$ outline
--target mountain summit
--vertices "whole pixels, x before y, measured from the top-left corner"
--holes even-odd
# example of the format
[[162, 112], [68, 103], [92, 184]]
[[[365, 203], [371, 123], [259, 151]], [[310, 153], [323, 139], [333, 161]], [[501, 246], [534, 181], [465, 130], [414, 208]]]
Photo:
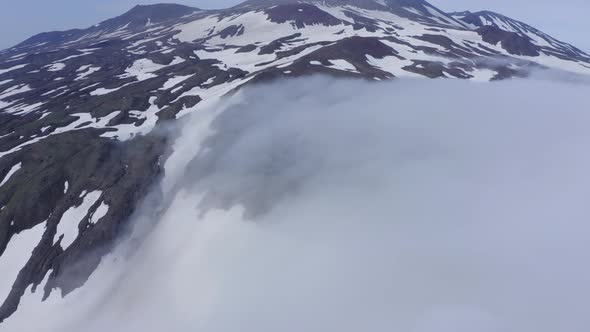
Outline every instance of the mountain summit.
[[189, 15], [200, 10], [196, 8], [175, 4], [158, 4], [154, 5], [137, 5], [126, 13], [120, 16], [103, 22], [98, 25], [98, 27], [118, 27], [128, 24], [128, 27], [140, 27], [148, 25], [160, 23], [175, 19], [178, 19], [184, 16]]
[[318, 74], [378, 81], [404, 77], [461, 79], [487, 81], [527, 76], [534, 70], [551, 69], [585, 75], [590, 73], [590, 56], [576, 47], [560, 41], [524, 23], [490, 12], [446, 13], [423, 0], [249, 0], [237, 6], [222, 10], [204, 10], [173, 4], [138, 6], [122, 15], [87, 28], [38, 34], [12, 48], [0, 51], [0, 206], [0, 267], [6, 257], [26, 256], [0, 271], [9, 281], [0, 285], [0, 321], [10, 317], [17, 309], [23, 297], [41, 294], [46, 297], [58, 289], [65, 295], [83, 285], [127, 226], [130, 217], [162, 171], [162, 160], [166, 155], [166, 139], [153, 132], [164, 123], [175, 121], [247, 84], [263, 81]]

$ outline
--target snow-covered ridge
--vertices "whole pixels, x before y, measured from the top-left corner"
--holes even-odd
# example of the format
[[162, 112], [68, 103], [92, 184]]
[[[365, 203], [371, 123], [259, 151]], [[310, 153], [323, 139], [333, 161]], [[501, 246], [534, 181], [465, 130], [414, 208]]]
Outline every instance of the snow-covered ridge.
[[548, 52], [552, 52], [563, 57], [578, 58], [585, 59], [587, 62], [590, 58], [590, 55], [579, 49], [567, 43], [560, 41], [545, 33], [525, 23], [491, 11], [471, 12], [468, 11], [464, 12], [457, 12], [449, 14], [454, 18], [465, 23], [469, 26], [475, 29], [484, 26], [493, 26], [505, 31], [516, 33], [526, 38], [530, 39], [532, 43], [544, 49]]

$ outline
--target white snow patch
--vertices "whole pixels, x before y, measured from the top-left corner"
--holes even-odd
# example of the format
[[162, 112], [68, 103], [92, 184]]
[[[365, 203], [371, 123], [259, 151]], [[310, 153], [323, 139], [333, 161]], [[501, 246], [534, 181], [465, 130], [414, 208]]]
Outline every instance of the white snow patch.
[[72, 55], [60, 60], [57, 61], [59, 62], [64, 62], [69, 60], [72, 59], [88, 55], [92, 53], [93, 52], [83, 52], [82, 54], [74, 55]]
[[171, 78], [167, 81], [166, 81], [161, 89], [162, 90], [167, 90], [174, 87], [185, 80], [193, 76], [194, 75], [188, 75], [184, 76], [176, 76]]
[[119, 76], [120, 78], [124, 78], [135, 77], [137, 81], [141, 81], [156, 77], [158, 76], [152, 73], [155, 72], [165, 67], [164, 65], [157, 64], [152, 61], [148, 59], [141, 59], [135, 61], [130, 67], [126, 69], [126, 73]]
[[17, 107], [19, 108], [14, 107], [14, 110], [8, 113], [12, 113], [16, 115], [25, 115], [40, 108], [44, 103], [43, 102], [39, 102], [31, 105], [25, 105]]
[[102, 194], [102, 191], [94, 191], [86, 194], [83, 198], [83, 202], [78, 206], [73, 206], [64, 213], [58, 225], [56, 235], [53, 244], [56, 244], [61, 236], [63, 235], [61, 242], [61, 247], [65, 250], [73, 243], [78, 236], [79, 232], [79, 225], [83, 218], [87, 216], [90, 208], [96, 203]]
[[0, 100], [0, 109], [4, 109], [6, 107], [11, 105], [11, 103], [5, 102]]
[[412, 61], [408, 60], [401, 60], [394, 56], [387, 56], [381, 59], [376, 58], [371, 56], [367, 54], [368, 64], [372, 66], [387, 72], [397, 77], [405, 76], [414, 77], [423, 77], [422, 75], [416, 74], [402, 69], [404, 66], [412, 64]]
[[497, 74], [497, 72], [493, 70], [487, 69], [474, 69], [474, 71], [470, 73], [473, 77], [471, 80], [479, 82], [488, 82], [492, 80]]
[[20, 64], [22, 65], [18, 65], [5, 69], [0, 69], [0, 74], [4, 74], [4, 73], [19, 69], [26, 67], [29, 64]]
[[86, 78], [92, 74], [100, 70], [102, 68], [100, 67], [94, 67], [91, 65], [85, 65], [87, 66], [83, 66], [79, 69], [76, 71], [81, 73], [79, 74], [78, 74], [75, 80], [78, 81]]
[[358, 71], [354, 65], [347, 61], [342, 59], [336, 59], [334, 60], [329, 60], [332, 64], [333, 65], [329, 67], [331, 67], [339, 70], [357, 72], [358, 74]]
[[176, 56], [171, 63], [166, 66], [171, 66], [176, 65], [182, 63], [186, 61], [184, 58]]
[[411, 7], [403, 7], [403, 9], [411, 13], [418, 15], [423, 16], [423, 13], [419, 11], [415, 8]]
[[208, 85], [214, 82], [214, 81], [216, 77], [217, 76], [212, 76], [214, 77], [211, 77], [206, 81], [201, 84], [202, 85]]
[[157, 36], [157, 37], [143, 39], [132, 43], [127, 49], [134, 49], [139, 46], [145, 43], [156, 40], [161, 38], [161, 36]]
[[[72, 116], [77, 116], [79, 119], [64, 127], [58, 128], [48, 135], [43, 137], [36, 137], [17, 146], [9, 150], [0, 152], [0, 158], [20, 150], [24, 147], [38, 142], [50, 136], [59, 134], [70, 131], [83, 129], [88, 128], [103, 128], [109, 123], [111, 119], [118, 115], [121, 112], [117, 111], [102, 118], [93, 118], [90, 114], [86, 113], [80, 113], [72, 114]], [[83, 124], [87, 124], [82, 127], [78, 127]]]
[[134, 124], [122, 124], [107, 128], [114, 128], [118, 130], [107, 132], [100, 136], [103, 137], [116, 138], [123, 141], [133, 138], [136, 135], [149, 133], [156, 125], [158, 118], [157, 114], [160, 110], [157, 105], [154, 104], [156, 97], [151, 97], [149, 101], [151, 106], [144, 112], [136, 111], [128, 111], [131, 115], [139, 119], [146, 119], [141, 125], [137, 126]]
[[66, 66], [64, 63], [56, 63], [46, 66], [47, 69], [48, 67], [48, 71], [53, 72], [55, 72], [63, 70]]
[[20, 271], [25, 265], [30, 258], [32, 252], [40, 241], [45, 230], [45, 223], [41, 223], [31, 229], [23, 231], [12, 236], [2, 256], [0, 256], [0, 299], [4, 300], [8, 295]]
[[24, 85], [20, 85], [14, 86], [5, 90], [4, 90], [2, 94], [0, 94], [0, 100], [7, 98], [7, 97], [22, 93], [24, 93], [32, 90], [28, 84], [22, 84]]
[[10, 57], [9, 59], [14, 60], [18, 59], [16, 58], [21, 58], [27, 55], [27, 53], [20, 53], [22, 54], [18, 54]]
[[22, 168], [22, 163], [18, 163], [12, 167], [4, 178], [2, 182], [0, 183], [0, 187], [1, 187], [9, 181], [12, 176]]
[[42, 96], [46, 96], [50, 95], [59, 91], [67, 88], [66, 86], [62, 86], [60, 87], [59, 87], [55, 89], [49, 91], [42, 94]]
[[218, 25], [218, 18], [214, 15], [205, 17], [186, 24], [181, 25], [176, 27], [180, 32], [172, 37], [183, 42], [191, 42], [199, 38], [201, 38], [207, 35], [212, 26]]
[[179, 86], [175, 88], [172, 90], [171, 91], [172, 95], [173, 94], [182, 89], [183, 87], [183, 85], [179, 85]]
[[122, 85], [122, 86], [110, 89], [104, 88], [99, 88], [90, 92], [90, 95], [93, 96], [105, 95], [119, 90], [131, 84], [135, 83], [136, 82], [132, 82]]
[[289, 66], [294, 62], [289, 62], [278, 66], [275, 67], [277, 68], [284, 68]]
[[109, 206], [103, 201], [97, 209], [93, 214], [90, 220], [91, 225], [92, 224], [95, 224], [106, 215], [109, 209]]

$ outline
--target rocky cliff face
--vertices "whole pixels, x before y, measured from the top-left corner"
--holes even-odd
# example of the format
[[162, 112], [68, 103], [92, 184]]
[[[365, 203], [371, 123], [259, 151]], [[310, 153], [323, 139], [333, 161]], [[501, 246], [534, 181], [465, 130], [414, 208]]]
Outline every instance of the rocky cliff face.
[[274, 79], [320, 74], [380, 81], [403, 77], [452, 78], [487, 81], [528, 75], [531, 70], [549, 68], [590, 75], [590, 56], [575, 47], [557, 40], [521, 22], [490, 12], [448, 14], [422, 0], [329, 0], [323, 1], [251, 0], [227, 10], [206, 11], [179, 5], [137, 6], [127, 13], [89, 28], [39, 34], [12, 48], [0, 52], [0, 232], [0, 322], [14, 313], [23, 294], [32, 290], [46, 294], [61, 288], [63, 295], [82, 285], [117, 238], [124, 233], [130, 216], [162, 171], [161, 161], [166, 155], [166, 139], [153, 130], [197, 110], [205, 102], [212, 102], [246, 84]]

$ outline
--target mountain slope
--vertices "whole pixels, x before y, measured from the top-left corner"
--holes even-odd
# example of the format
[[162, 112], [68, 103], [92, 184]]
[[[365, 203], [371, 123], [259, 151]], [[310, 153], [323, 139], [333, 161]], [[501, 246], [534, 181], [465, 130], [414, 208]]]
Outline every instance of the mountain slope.
[[0, 321], [10, 316], [32, 284], [46, 294], [58, 288], [65, 294], [83, 284], [118, 237], [124, 233], [130, 216], [162, 171], [161, 160], [165, 157], [167, 140], [153, 129], [197, 110], [248, 83], [313, 74], [323, 74], [380, 81], [400, 77], [458, 78], [485, 81], [528, 75], [531, 70], [549, 68], [584, 74], [590, 74], [590, 57], [585, 53], [520, 22], [489, 12], [448, 14], [422, 0], [329, 0], [323, 1], [251, 0], [230, 9], [209, 11], [177, 5], [138, 6], [123, 15], [88, 28], [37, 35], [10, 49], [0, 52], [0, 178], [0, 271], [5, 258], [23, 251], [33, 254], [13, 264], [0, 287]]
[[560, 41], [525, 23], [512, 19], [501, 14], [488, 11], [483, 11], [474, 13], [468, 11], [449, 14], [456, 19], [465, 22], [469, 26], [475, 29], [486, 27], [492, 27], [500, 30], [517, 34], [527, 39], [541, 51], [547, 55], [565, 59], [576, 59], [581, 62], [588, 62], [590, 55], [571, 45]]

